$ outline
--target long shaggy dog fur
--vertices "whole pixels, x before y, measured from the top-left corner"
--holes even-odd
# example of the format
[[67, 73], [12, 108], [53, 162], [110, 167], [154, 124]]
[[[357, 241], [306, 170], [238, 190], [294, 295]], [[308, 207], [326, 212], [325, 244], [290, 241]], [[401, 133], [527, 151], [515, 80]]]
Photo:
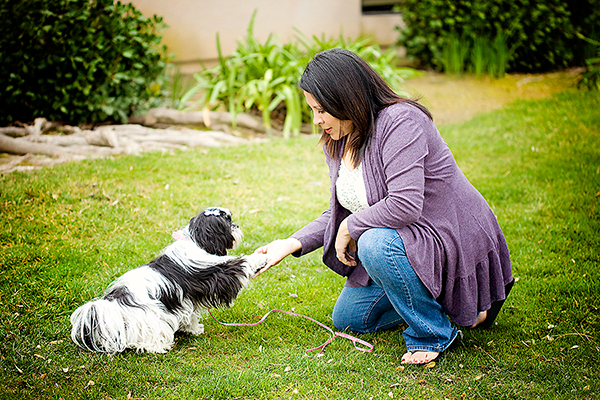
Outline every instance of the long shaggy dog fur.
[[266, 264], [266, 257], [263, 253], [240, 257], [228, 256], [226, 251], [233, 248], [241, 239], [242, 233], [238, 226], [232, 222], [229, 210], [222, 208], [209, 208], [190, 220], [189, 225], [172, 234], [177, 240], [163, 250], [162, 254], [147, 264], [127, 272], [111, 284], [102, 298], [91, 301], [78, 308], [71, 316], [72, 329], [71, 336], [74, 342], [84, 349], [113, 354], [131, 348], [141, 352], [163, 353], [173, 348], [175, 331], [183, 331], [196, 336], [204, 332], [200, 313], [202, 309], [229, 306], [243, 287], [249, 283], [250, 278]]

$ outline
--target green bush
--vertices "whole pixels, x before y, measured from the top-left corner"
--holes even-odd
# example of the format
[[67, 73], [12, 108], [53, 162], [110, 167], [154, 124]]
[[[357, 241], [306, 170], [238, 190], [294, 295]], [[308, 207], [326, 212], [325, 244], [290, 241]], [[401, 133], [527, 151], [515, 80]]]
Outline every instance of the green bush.
[[500, 36], [505, 37], [507, 48], [514, 49], [508, 62], [508, 69], [516, 71], [546, 71], [571, 65], [575, 59], [572, 45], [575, 37], [575, 29], [571, 21], [570, 3], [559, 0], [536, 1], [532, 0], [483, 0], [479, 1], [459, 0], [405, 0], [402, 4], [403, 16], [407, 27], [401, 31], [399, 42], [407, 48], [407, 54], [415, 59], [424, 67], [442, 68], [445, 49], [453, 36], [467, 39], [472, 43], [482, 39], [491, 41]]
[[566, 2], [571, 15], [571, 20], [576, 32], [577, 39], [574, 39], [571, 46], [575, 54], [574, 65], [579, 66], [586, 66], [586, 61], [590, 58], [597, 57], [597, 46], [588, 41], [581, 40], [580, 37], [582, 35], [594, 41], [600, 41], [600, 0], [570, 0]]
[[126, 121], [128, 116], [151, 106], [160, 93], [165, 68], [166, 48], [160, 45], [161, 37], [156, 33], [164, 27], [161, 17], [146, 18], [130, 4], [123, 4], [109, 0], [1, 0], [0, 5], [0, 58], [2, 65], [0, 72], [0, 123], [26, 122], [38, 117], [73, 123], [98, 122], [109, 120]]
[[596, 53], [594, 57], [587, 58], [585, 61], [586, 64], [585, 69], [580, 75], [577, 84], [578, 88], [584, 87], [590, 90], [600, 90], [600, 42], [586, 37], [578, 33], [577, 36], [589, 44], [594, 48]]

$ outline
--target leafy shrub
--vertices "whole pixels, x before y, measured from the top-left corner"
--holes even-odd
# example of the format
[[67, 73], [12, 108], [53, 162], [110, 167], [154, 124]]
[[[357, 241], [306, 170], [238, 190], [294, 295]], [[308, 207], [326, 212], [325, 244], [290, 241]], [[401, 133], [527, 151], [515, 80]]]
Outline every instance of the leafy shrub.
[[460, 0], [405, 0], [401, 5], [406, 26], [401, 32], [399, 42], [407, 48], [407, 54], [417, 60], [423, 66], [440, 69], [443, 65], [444, 51], [452, 37], [462, 37], [474, 43], [480, 38], [494, 39], [500, 37], [505, 37], [507, 49], [514, 49], [507, 68], [519, 71], [543, 71], [568, 66], [574, 61], [574, 55], [571, 44], [574, 37], [574, 28], [571, 22], [571, 13], [563, 0], [484, 0], [480, 1]]
[[573, 65], [581, 66], [586, 64], [586, 60], [597, 56], [597, 48], [592, 42], [580, 40], [580, 34], [594, 41], [600, 41], [600, 0], [568, 0], [566, 3], [571, 16], [571, 20], [576, 32], [577, 38], [573, 40], [571, 44], [575, 57]]
[[586, 64], [585, 69], [580, 75], [577, 84], [578, 88], [585, 87], [590, 90], [600, 90], [600, 42], [586, 37], [578, 33], [578, 37], [593, 46], [594, 46], [596, 52], [595, 57], [590, 57], [585, 60]]
[[30, 121], [37, 117], [76, 123], [115, 120], [125, 121], [128, 116], [149, 107], [160, 92], [165, 66], [165, 47], [160, 45], [161, 37], [156, 33], [164, 27], [161, 17], [146, 18], [130, 4], [123, 4], [109, 0], [3, 0], [0, 5], [0, 58], [2, 65], [0, 72], [0, 122]]
[[[275, 109], [282, 108], [286, 115], [283, 128], [284, 137], [299, 134], [302, 122], [309, 122], [311, 118], [310, 110], [301, 97], [298, 83], [305, 66], [316, 53], [333, 47], [342, 47], [352, 51], [369, 63], [396, 91], [403, 92], [404, 79], [418, 73], [412, 69], [395, 67], [395, 51], [391, 48], [384, 52], [368, 39], [352, 41], [342, 37], [331, 39], [319, 38], [315, 36], [309, 38], [297, 30], [296, 42], [283, 44], [275, 37], [270, 36], [263, 45], [252, 35], [255, 12], [250, 21], [245, 41], [239, 41], [236, 50], [227, 56], [222, 55], [217, 34], [217, 47], [219, 54], [219, 63], [215, 67], [204, 70], [194, 75], [197, 84], [183, 95], [177, 103], [181, 109], [207, 108], [211, 109], [224, 108], [231, 112], [233, 126], [237, 114], [242, 111], [258, 110], [262, 115], [266, 132], [271, 134], [271, 114]], [[193, 104], [188, 104], [191, 98], [197, 98]]]

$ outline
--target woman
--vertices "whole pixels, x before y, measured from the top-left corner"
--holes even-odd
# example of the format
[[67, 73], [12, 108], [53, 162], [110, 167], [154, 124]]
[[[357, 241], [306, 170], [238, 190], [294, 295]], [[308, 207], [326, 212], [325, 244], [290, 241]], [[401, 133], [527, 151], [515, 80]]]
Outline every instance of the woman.
[[429, 111], [417, 102], [398, 96], [362, 59], [347, 50], [331, 49], [317, 54], [304, 71], [300, 84], [309, 105], [314, 113], [314, 122], [323, 129], [322, 141], [331, 180], [331, 205], [323, 214], [287, 239], [275, 241], [256, 250], [268, 254], [268, 263], [261, 273], [289, 255], [300, 256], [324, 246], [324, 264], [348, 279], [333, 309], [333, 322], [337, 329], [363, 333], [392, 328], [404, 322], [408, 327], [402, 333], [408, 350], [400, 362], [407, 364], [426, 364], [437, 359], [452, 345], [459, 331], [449, 320], [460, 326], [491, 326], [513, 283], [508, 248], [495, 216], [482, 196], [469, 182], [457, 165], [448, 147], [433, 124]]

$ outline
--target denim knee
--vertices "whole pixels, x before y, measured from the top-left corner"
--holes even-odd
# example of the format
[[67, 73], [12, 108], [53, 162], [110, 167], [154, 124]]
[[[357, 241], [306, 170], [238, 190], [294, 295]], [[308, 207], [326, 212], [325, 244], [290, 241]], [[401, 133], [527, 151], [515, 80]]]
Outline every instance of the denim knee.
[[366, 258], [367, 255], [380, 254], [382, 253], [382, 243], [380, 239], [381, 233], [382, 228], [373, 228], [364, 232], [359, 238], [357, 244], [358, 251], [358, 255], [359, 259]]
[[376, 285], [373, 284], [368, 286], [355, 288], [351, 287], [344, 287], [337, 300], [333, 310], [332, 317], [333, 323], [336, 328], [341, 331], [347, 330], [358, 333], [365, 333], [392, 328], [404, 322], [394, 309], [389, 300], [382, 289]]
[[347, 331], [359, 333], [367, 333], [367, 331], [363, 325], [361, 319], [356, 317], [351, 314], [344, 312], [342, 312], [335, 306], [332, 315], [332, 321], [335, 328], [340, 331]]
[[386, 228], [373, 228], [364, 232], [360, 237], [357, 244], [358, 250], [358, 257], [366, 270], [373, 277], [378, 275], [382, 268], [388, 268], [390, 252], [390, 247], [393, 241], [399, 241], [400, 248], [395, 251], [402, 250], [399, 255], [405, 255], [402, 240], [394, 229]]

